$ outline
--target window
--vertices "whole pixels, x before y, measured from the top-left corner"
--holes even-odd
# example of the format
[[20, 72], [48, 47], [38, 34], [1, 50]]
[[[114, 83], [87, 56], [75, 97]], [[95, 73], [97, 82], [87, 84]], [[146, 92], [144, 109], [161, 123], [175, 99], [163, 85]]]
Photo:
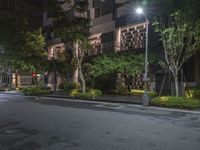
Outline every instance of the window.
[[101, 16], [101, 9], [99, 8], [95, 8], [95, 18], [97, 18]]
[[102, 53], [101, 42], [101, 34], [96, 34], [98, 35], [95, 35], [89, 38], [91, 45], [93, 49], [91, 56], [92, 55], [97, 55]]

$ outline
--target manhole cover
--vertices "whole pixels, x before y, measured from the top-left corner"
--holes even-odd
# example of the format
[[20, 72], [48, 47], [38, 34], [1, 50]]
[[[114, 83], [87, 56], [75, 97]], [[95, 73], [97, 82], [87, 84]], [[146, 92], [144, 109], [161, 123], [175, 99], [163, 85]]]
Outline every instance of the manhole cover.
[[6, 130], [5, 132], [9, 134], [14, 134], [20, 132], [17, 130]]

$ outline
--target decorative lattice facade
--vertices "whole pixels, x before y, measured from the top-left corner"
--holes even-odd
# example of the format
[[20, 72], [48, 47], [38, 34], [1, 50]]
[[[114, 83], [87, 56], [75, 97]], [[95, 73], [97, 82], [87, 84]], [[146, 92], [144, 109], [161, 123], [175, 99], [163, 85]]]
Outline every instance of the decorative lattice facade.
[[121, 28], [121, 36], [120, 40], [121, 44], [121, 49], [122, 51], [130, 49], [140, 49], [145, 47], [146, 24], [144, 23], [141, 24], [133, 25]]

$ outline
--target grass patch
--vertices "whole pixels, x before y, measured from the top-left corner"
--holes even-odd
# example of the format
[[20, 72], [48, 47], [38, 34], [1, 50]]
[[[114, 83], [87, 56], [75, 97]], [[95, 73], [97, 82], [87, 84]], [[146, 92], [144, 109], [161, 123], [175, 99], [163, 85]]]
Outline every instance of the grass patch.
[[161, 96], [163, 97], [158, 97], [153, 99], [151, 102], [152, 105], [157, 106], [165, 107], [169, 108], [173, 108], [188, 109], [199, 109], [200, 107], [200, 101], [196, 99], [187, 98], [181, 97], [165, 96]]

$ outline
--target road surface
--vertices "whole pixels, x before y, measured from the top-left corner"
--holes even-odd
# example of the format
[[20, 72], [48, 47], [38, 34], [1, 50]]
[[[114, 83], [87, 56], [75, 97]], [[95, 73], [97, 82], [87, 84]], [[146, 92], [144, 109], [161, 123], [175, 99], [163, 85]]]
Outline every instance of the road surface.
[[66, 101], [46, 99], [35, 99], [28, 97], [0, 94], [0, 150], [200, 150], [200, 114], [193, 114], [189, 113], [168, 111], [149, 109], [145, 109], [126, 104], [114, 104], [102, 103], [82, 102]]

